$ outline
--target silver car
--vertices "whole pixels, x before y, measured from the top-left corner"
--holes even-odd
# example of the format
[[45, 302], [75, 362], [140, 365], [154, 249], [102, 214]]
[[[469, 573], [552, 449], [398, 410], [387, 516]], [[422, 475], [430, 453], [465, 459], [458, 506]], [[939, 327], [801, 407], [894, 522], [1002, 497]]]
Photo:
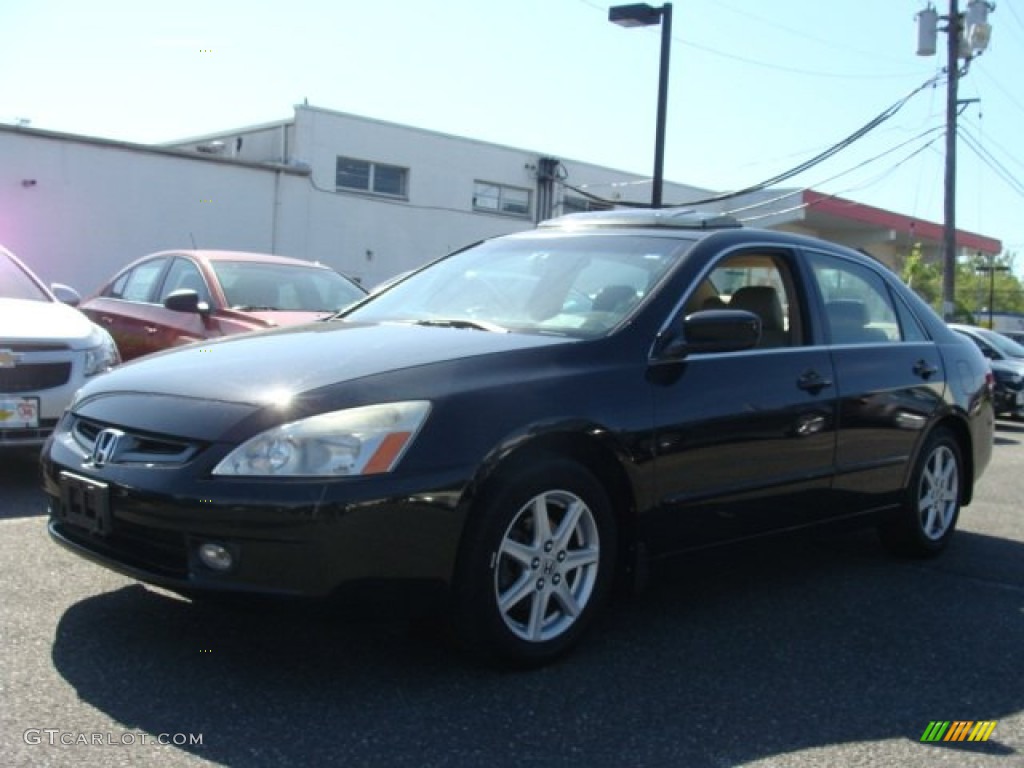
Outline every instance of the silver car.
[[66, 286], [55, 284], [50, 289], [8, 250], [0, 246], [0, 448], [41, 446], [77, 390], [87, 379], [109, 369], [121, 361], [112, 337], [73, 307], [79, 300], [78, 293]]

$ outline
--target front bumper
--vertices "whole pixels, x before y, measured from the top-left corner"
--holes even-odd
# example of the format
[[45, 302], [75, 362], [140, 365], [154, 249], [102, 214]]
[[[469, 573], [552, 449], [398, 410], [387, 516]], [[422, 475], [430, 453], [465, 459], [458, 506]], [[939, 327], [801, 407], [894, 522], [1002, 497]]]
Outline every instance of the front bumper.
[[[202, 494], [187, 486], [178, 492], [118, 482], [97, 475], [88, 479], [106, 485], [107, 502], [101, 524], [83, 524], [80, 516], [70, 514], [66, 491], [62, 502], [62, 471], [82, 477], [82, 469], [44, 461], [44, 484], [50, 506], [49, 532], [54, 540], [76, 554], [135, 579], [183, 593], [228, 592], [319, 598], [349, 592], [361, 584], [411, 584], [444, 588], [450, 583], [462, 529], [463, 513], [459, 503], [462, 485], [452, 477], [435, 477], [387, 483], [380, 478], [325, 482], [205, 480]], [[207, 543], [221, 546], [232, 554], [232, 566], [225, 571], [209, 567], [199, 556], [200, 547]], [[160, 478], [161, 470], [149, 469], [148, 474]]]

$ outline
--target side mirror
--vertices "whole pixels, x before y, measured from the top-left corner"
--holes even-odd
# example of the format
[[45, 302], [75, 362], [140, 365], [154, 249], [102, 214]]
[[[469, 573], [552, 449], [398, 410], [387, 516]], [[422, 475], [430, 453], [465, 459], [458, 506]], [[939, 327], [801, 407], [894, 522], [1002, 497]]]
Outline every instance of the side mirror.
[[761, 321], [758, 316], [745, 310], [714, 309], [699, 311], [688, 316], [676, 326], [672, 339], [664, 346], [659, 355], [662, 360], [676, 360], [695, 353], [717, 353], [739, 351], [756, 347], [761, 335]]
[[164, 300], [163, 305], [167, 309], [180, 312], [193, 313], [197, 313], [201, 315], [206, 315], [210, 313], [210, 308], [208, 304], [199, 300], [198, 294], [195, 290], [187, 289], [179, 289], [167, 295]]
[[76, 290], [69, 286], [61, 283], [51, 283], [50, 290], [59, 301], [73, 307], [77, 307], [81, 302], [81, 297]]

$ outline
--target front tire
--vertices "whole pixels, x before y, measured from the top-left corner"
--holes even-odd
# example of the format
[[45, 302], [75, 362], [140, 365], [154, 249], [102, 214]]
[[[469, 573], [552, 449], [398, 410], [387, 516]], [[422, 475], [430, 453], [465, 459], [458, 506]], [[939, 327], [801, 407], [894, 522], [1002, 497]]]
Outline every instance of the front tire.
[[455, 622], [458, 635], [465, 644], [492, 657], [518, 665], [534, 666], [553, 660], [577, 643], [606, 601], [611, 586], [616, 558], [616, 527], [607, 493], [593, 475], [579, 464], [559, 458], [541, 457], [501, 475], [476, 505], [463, 547], [455, 587]]
[[883, 543], [897, 554], [918, 558], [937, 556], [948, 544], [954, 533], [959, 514], [964, 481], [963, 462], [960, 447], [952, 433], [947, 429], [939, 428], [930, 435], [925, 442], [905, 493], [904, 503], [891, 519], [882, 524], [879, 531]]

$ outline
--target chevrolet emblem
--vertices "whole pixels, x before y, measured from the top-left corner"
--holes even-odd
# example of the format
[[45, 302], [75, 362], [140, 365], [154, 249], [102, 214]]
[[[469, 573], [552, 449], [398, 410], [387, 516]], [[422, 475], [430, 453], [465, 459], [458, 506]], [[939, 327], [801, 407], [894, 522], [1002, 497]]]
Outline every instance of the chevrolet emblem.
[[0, 368], [14, 368], [20, 360], [21, 356], [10, 349], [0, 349]]

